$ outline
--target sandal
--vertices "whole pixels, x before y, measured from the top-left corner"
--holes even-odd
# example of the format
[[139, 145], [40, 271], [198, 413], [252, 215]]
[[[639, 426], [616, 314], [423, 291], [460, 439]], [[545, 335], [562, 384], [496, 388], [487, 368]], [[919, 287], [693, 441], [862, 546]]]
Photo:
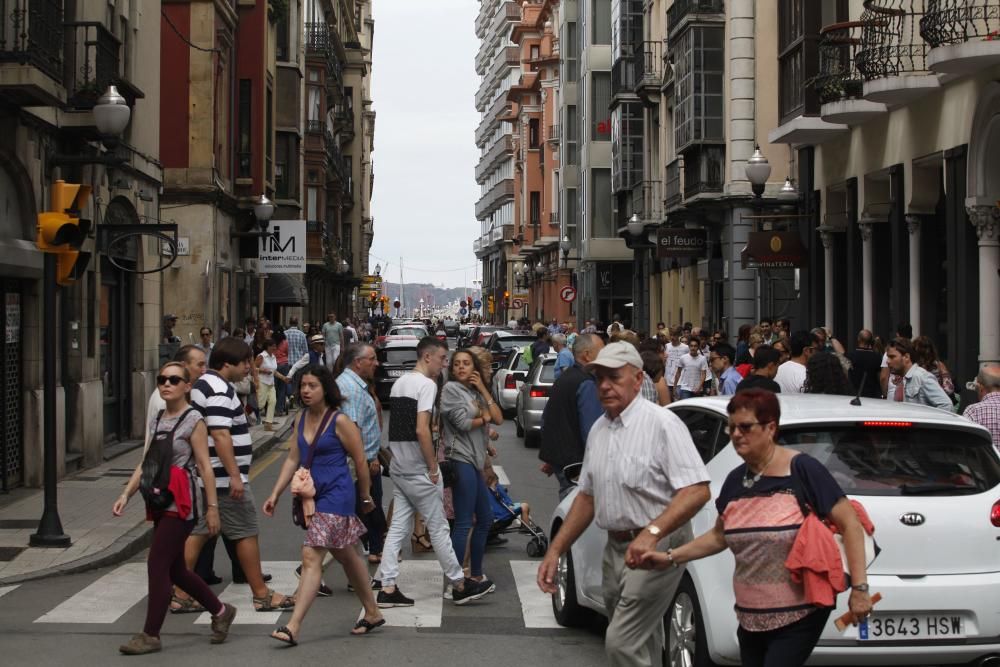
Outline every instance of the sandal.
[[295, 606], [295, 601], [292, 596], [282, 595], [279, 603], [274, 604], [273, 600], [276, 593], [271, 589], [267, 589], [267, 594], [263, 597], [252, 597], [252, 603], [256, 612], [287, 611], [293, 610]]
[[433, 551], [433, 546], [428, 537], [426, 530], [424, 532], [419, 534], [415, 532], [411, 535], [411, 548], [414, 553], [428, 552]]
[[[377, 621], [372, 622], [362, 617], [355, 625], [351, 633], [352, 635], [359, 636], [369, 634], [377, 628], [385, 625], [386, 621], [383, 617]], [[362, 630], [361, 632], [357, 632], [357, 630]]]
[[[174, 593], [171, 600], [170, 613], [175, 614], [202, 613], [207, 610], [194, 598], [182, 598]], [[176, 603], [177, 607], [174, 606]]]
[[[271, 633], [270, 637], [289, 646], [297, 646], [297, 642], [292, 633], [286, 626], [279, 627]], [[279, 636], [279, 634], [284, 634], [288, 638]]]

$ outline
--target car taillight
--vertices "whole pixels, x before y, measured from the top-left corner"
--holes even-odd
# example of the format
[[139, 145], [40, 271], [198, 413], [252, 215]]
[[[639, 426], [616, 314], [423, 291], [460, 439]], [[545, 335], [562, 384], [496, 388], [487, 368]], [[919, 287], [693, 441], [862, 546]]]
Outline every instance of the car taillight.
[[909, 428], [913, 426], [913, 423], [908, 421], [895, 421], [876, 420], [872, 421], [866, 421], [862, 422], [862, 427], [887, 428]]
[[516, 389], [516, 378], [512, 375], [507, 375], [505, 381], [504, 385], [504, 389]]
[[992, 507], [990, 516], [992, 525], [996, 527], [1000, 527], [1000, 500], [997, 500]]
[[530, 390], [529, 395], [532, 398], [540, 398], [548, 396], [548, 389], [541, 387], [535, 387]]

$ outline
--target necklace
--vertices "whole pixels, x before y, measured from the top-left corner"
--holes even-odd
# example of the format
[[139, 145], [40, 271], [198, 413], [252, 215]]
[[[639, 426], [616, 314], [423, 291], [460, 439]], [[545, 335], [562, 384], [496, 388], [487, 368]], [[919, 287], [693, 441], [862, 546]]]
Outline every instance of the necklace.
[[771, 454], [765, 464], [758, 473], [752, 475], [750, 474], [751, 470], [749, 464], [747, 464], [747, 471], [744, 476], [742, 483], [744, 488], [749, 489], [753, 487], [761, 478], [773, 460], [776, 452], [777, 447], [775, 446], [772, 450]]

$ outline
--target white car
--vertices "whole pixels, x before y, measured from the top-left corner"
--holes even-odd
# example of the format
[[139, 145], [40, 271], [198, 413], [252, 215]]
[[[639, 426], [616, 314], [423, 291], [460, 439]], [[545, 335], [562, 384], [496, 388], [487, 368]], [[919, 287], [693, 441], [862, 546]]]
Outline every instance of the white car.
[[[808, 664], [1000, 664], [1000, 475], [1000, 461], [987, 430], [959, 416], [933, 408], [864, 398], [858, 407], [842, 396], [781, 395], [779, 442], [808, 453], [824, 463], [847, 494], [863, 503], [876, 527], [875, 538], [882, 551], [867, 570], [871, 590], [882, 594], [863, 638], [859, 626], [837, 631], [831, 621], [846, 611], [847, 595], [843, 594]], [[740, 664], [732, 582], [734, 560], [729, 550], [689, 564], [672, 606], [664, 618], [667, 641], [665, 664], [678, 667]], [[601, 561], [606, 535], [592, 524], [559, 563], [557, 593], [551, 597], [556, 618], [562, 625], [576, 625], [591, 611], [605, 614], [601, 592]], [[730, 470], [742, 463], [725, 434], [727, 397], [686, 399], [667, 406], [684, 421], [710, 472], [713, 500]], [[695, 536], [710, 531], [718, 516], [712, 500], [692, 520]], [[576, 489], [557, 507], [549, 535], [556, 535], [576, 494]]]
[[509, 415], [515, 411], [518, 392], [526, 379], [530, 367], [524, 360], [522, 348], [515, 348], [511, 353], [505, 364], [495, 371], [492, 381], [492, 392], [494, 399], [505, 415]]

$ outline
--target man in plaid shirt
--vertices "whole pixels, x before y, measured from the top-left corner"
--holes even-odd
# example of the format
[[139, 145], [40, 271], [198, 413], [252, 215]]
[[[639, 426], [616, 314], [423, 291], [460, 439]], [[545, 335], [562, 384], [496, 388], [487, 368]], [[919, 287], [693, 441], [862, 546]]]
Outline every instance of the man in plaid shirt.
[[993, 444], [1000, 451], [1000, 364], [991, 364], [982, 367], [977, 376], [975, 383], [978, 392], [979, 402], [971, 405], [965, 409], [963, 416], [985, 427], [991, 432]]
[[[308, 353], [308, 342], [305, 333], [298, 328], [299, 322], [298, 317], [291, 317], [289, 320], [289, 326], [284, 332], [288, 347], [287, 354], [287, 358], [289, 362], [287, 368], [277, 368], [278, 372], [284, 374], [288, 374], [291, 365]], [[298, 378], [291, 378], [291, 385], [288, 389], [288, 394], [293, 397], [297, 394], [298, 384]], [[286, 406], [279, 406], [280, 409]]]

